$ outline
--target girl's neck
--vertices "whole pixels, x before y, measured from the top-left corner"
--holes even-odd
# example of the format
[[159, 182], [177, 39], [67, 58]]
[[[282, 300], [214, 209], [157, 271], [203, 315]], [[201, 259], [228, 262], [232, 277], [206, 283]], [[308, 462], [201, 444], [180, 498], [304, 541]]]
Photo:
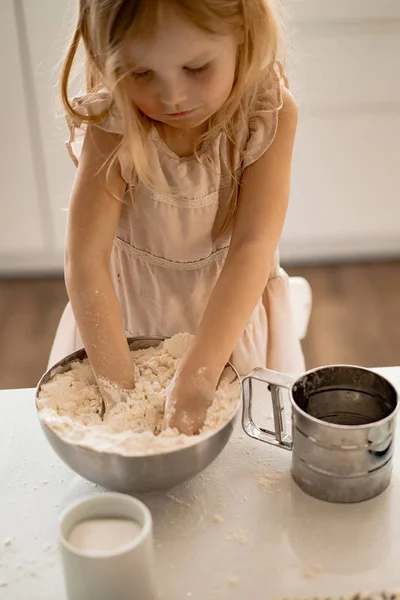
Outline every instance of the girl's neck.
[[200, 136], [204, 134], [207, 129], [207, 124], [205, 123], [197, 127], [190, 129], [180, 129], [171, 127], [163, 123], [158, 122], [155, 125], [161, 138], [171, 151], [180, 157], [189, 157], [193, 155]]

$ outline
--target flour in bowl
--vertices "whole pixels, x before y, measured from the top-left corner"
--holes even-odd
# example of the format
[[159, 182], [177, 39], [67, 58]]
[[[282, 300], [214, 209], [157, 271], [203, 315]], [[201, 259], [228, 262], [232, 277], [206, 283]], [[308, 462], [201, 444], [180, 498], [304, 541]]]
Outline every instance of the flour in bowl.
[[180, 434], [178, 430], [170, 428], [162, 430], [166, 390], [175, 373], [177, 365], [192, 338], [187, 334], [179, 334], [155, 347], [131, 352], [135, 373], [135, 389], [127, 394], [123, 402], [118, 402], [106, 413], [103, 422], [100, 417], [102, 398], [91, 367], [88, 360], [72, 362], [70, 371], [62, 373], [55, 373], [51, 380], [42, 386], [38, 396], [37, 403], [40, 419], [64, 441], [99, 451], [129, 455], [155, 454], [175, 450], [195, 443], [219, 429], [229, 421], [238, 408], [240, 393], [240, 385], [232, 369], [226, 368], [221, 378], [214, 401], [208, 410], [205, 423], [199, 435], [191, 436]]

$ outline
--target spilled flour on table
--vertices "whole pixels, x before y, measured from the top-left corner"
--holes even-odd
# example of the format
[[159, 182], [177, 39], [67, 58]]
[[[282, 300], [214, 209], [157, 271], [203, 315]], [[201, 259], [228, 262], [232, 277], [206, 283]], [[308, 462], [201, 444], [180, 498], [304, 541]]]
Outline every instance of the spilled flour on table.
[[[400, 600], [400, 591], [393, 592], [384, 592], [372, 594], [359, 593], [347, 596], [339, 596], [341, 597], [333, 596], [322, 596], [305, 599], [303, 600], [367, 600]], [[286, 598], [283, 600], [287, 600]]]
[[217, 513], [213, 516], [212, 521], [215, 524], [219, 524], [223, 523], [224, 519], [222, 515], [218, 513]]
[[227, 541], [233, 541], [242, 544], [247, 544], [249, 540], [248, 537], [248, 531], [241, 529], [236, 530], [238, 531], [233, 532], [225, 537], [226, 542]]
[[271, 494], [281, 492], [284, 488], [289, 486], [291, 482], [288, 473], [284, 472], [273, 472], [271, 473], [267, 473], [259, 477], [258, 482], [259, 489], [263, 492]]
[[312, 579], [316, 577], [322, 573], [324, 568], [320, 565], [313, 565], [306, 567], [303, 571], [303, 577], [307, 579]]
[[39, 415], [43, 422], [61, 438], [67, 442], [100, 451], [125, 455], [140, 455], [167, 452], [191, 445], [208, 436], [222, 427], [229, 421], [238, 408], [240, 396], [240, 385], [232, 369], [226, 368], [223, 374], [213, 403], [208, 410], [204, 425], [199, 435], [191, 436], [180, 434], [178, 430], [170, 428], [162, 430], [166, 391], [175, 373], [178, 362], [183, 355], [192, 337], [188, 334], [179, 334], [155, 347], [131, 352], [133, 365], [135, 372], [135, 388], [125, 396], [124, 402], [117, 402], [106, 414], [103, 421], [100, 416], [102, 405], [102, 397], [89, 361], [87, 360], [72, 362], [70, 371], [63, 373], [55, 373], [52, 380], [42, 386], [37, 401]]

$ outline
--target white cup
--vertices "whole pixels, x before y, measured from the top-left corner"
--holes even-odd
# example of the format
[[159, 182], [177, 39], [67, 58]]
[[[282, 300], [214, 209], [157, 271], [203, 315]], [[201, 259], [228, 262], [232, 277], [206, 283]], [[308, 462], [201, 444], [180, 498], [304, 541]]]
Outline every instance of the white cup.
[[[69, 600], [157, 600], [153, 547], [152, 524], [151, 514], [147, 507], [139, 501], [127, 495], [114, 493], [105, 493], [78, 501], [66, 509], [60, 517], [60, 540], [66, 588]], [[128, 544], [114, 550], [105, 552], [82, 550], [70, 544], [68, 540], [74, 527], [85, 521], [102, 518], [113, 519], [112, 518], [134, 520], [142, 529]]]

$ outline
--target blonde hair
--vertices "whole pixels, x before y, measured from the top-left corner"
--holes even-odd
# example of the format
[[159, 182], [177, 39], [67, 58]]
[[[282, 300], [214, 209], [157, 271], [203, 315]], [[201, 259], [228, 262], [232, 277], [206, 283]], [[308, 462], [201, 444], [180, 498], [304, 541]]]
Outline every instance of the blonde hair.
[[[232, 154], [239, 146], [239, 121], [247, 123], [259, 97], [261, 80], [267, 81], [275, 69], [282, 42], [280, 22], [272, 0], [80, 0], [77, 26], [63, 65], [61, 79], [61, 96], [68, 117], [73, 121], [78, 119], [89, 124], [99, 123], [109, 116], [114, 107], [120, 112], [124, 123], [124, 133], [117, 151], [108, 160], [109, 168], [119, 160], [129, 157], [132, 165], [130, 186], [136, 188], [139, 182], [152, 187], [151, 168], [146, 159], [145, 143], [152, 123], [132, 102], [124, 84], [123, 50], [127, 41], [137, 34], [150, 35], [156, 26], [162, 4], [178, 10], [180, 14], [202, 30], [213, 34], [240, 33], [242, 42], [238, 48], [236, 71], [234, 82], [230, 95], [221, 108], [209, 120], [207, 132], [198, 140], [195, 150], [196, 156], [202, 144], [209, 141], [222, 130], [231, 143]], [[80, 42], [84, 44], [86, 59], [86, 90], [88, 94], [93, 94], [105, 87], [111, 92], [111, 105], [100, 114], [83, 116], [73, 108], [68, 95], [69, 79]], [[232, 190], [228, 213], [221, 229], [225, 230], [233, 218], [238, 198], [239, 183], [232, 171]]]

